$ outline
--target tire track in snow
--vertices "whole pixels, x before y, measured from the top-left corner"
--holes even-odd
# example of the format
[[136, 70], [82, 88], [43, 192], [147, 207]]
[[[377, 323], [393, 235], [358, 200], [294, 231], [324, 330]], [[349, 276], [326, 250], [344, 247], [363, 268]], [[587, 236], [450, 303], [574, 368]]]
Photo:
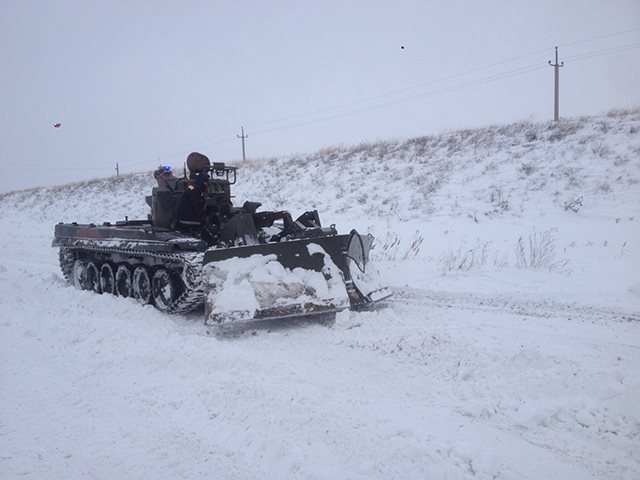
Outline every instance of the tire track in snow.
[[448, 308], [464, 310], [475, 310], [492, 311], [543, 318], [561, 317], [570, 320], [595, 321], [640, 321], [640, 313], [620, 308], [559, 302], [545, 299], [538, 300], [518, 298], [511, 295], [488, 295], [440, 291], [412, 288], [393, 288], [394, 295], [388, 300], [388, 304], [416, 304], [441, 308]]

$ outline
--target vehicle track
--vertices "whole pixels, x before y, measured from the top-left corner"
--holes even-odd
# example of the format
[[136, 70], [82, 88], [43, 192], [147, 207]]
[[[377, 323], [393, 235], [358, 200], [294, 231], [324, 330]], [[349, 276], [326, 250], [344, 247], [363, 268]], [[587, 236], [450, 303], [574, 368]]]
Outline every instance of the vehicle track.
[[640, 312], [622, 308], [560, 302], [542, 299], [530, 299], [518, 298], [512, 295], [488, 295], [473, 293], [461, 293], [412, 288], [392, 288], [394, 295], [386, 302], [395, 305], [407, 304], [469, 310], [494, 311], [543, 318], [561, 317], [586, 321], [599, 321], [603, 319], [617, 321], [640, 321]]
[[141, 258], [140, 264], [144, 263], [141, 259], [146, 259], [148, 264], [153, 259], [160, 260], [178, 273], [184, 285], [184, 291], [177, 297], [168, 313], [186, 314], [202, 305], [204, 300], [204, 293], [201, 277], [202, 265], [202, 253], [167, 253], [142, 250], [130, 250], [118, 248], [80, 247], [66, 246], [59, 249], [59, 261], [63, 276], [67, 282], [73, 283], [72, 272], [77, 253], [84, 253], [90, 257], [97, 254], [105, 254], [110, 261], [113, 255], [122, 254], [124, 259], [128, 256]]

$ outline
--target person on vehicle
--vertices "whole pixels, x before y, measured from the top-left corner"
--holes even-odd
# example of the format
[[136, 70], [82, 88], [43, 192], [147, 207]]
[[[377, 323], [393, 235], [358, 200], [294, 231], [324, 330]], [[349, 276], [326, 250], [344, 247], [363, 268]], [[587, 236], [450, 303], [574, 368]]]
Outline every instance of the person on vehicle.
[[189, 170], [189, 178], [193, 180], [197, 174], [202, 172], [206, 172], [211, 165], [211, 163], [208, 157], [200, 153], [196, 152], [193, 152], [188, 155], [186, 163]]
[[167, 187], [174, 190], [176, 183], [177, 179], [174, 175], [171, 166], [159, 166], [153, 173], [159, 187]]
[[187, 183], [185, 190], [178, 202], [176, 209], [176, 228], [185, 233], [198, 236], [198, 235], [210, 245], [215, 244], [216, 236], [215, 227], [206, 225], [205, 194], [209, 178], [208, 174], [204, 172], [200, 172], [195, 174], [191, 180]]
[[178, 202], [176, 211], [177, 219], [177, 228], [183, 230], [199, 230], [204, 223], [205, 217], [205, 200], [204, 195], [209, 177], [206, 173], [201, 172], [196, 174], [192, 180], [187, 183], [185, 190]]

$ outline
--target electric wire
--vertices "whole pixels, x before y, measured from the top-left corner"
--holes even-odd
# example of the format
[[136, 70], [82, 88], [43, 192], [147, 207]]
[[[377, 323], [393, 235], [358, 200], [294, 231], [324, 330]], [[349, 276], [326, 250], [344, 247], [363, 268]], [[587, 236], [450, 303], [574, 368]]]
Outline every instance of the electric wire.
[[463, 83], [458, 85], [447, 87], [416, 95], [356, 110], [328, 116], [307, 121], [259, 131], [254, 131], [253, 136], [257, 135], [314, 124], [334, 119], [365, 113], [398, 105], [409, 103], [426, 98], [432, 97], [460, 90], [474, 86], [488, 83], [546, 68], [548, 65], [533, 65], [497, 75], [494, 75], [473, 81]]
[[620, 52], [625, 51], [631, 50], [640, 47], [640, 41], [635, 43], [629, 44], [621, 46], [613, 47], [603, 50], [574, 55], [574, 56], [565, 57], [564, 61], [579, 60], [602, 56]]
[[[544, 49], [539, 50], [514, 57], [508, 59], [447, 76], [395, 90], [364, 98], [315, 110], [289, 116], [248, 124], [245, 126], [253, 128], [267, 124], [280, 122], [342, 108], [386, 97], [413, 90], [445, 81], [450, 80], [488, 69], [547, 52], [554, 47], [549, 47]], [[559, 47], [575, 45], [601, 39], [608, 38], [640, 30], [639, 28], [618, 32], [559, 45]]]
[[[451, 80], [534, 56], [550, 51], [553, 47], [545, 48], [454, 74], [449, 75], [425, 82], [386, 92], [380, 94], [305, 112], [258, 122], [249, 123], [244, 126], [249, 129], [271, 124], [284, 122], [354, 106], [407, 92], [446, 81]], [[397, 102], [344, 113], [331, 115], [318, 119], [310, 120], [289, 125], [254, 131], [251, 135], [256, 135], [309, 125], [336, 118], [340, 118], [349, 115], [355, 115], [397, 104], [406, 103], [411, 100], [402, 99]], [[640, 27], [579, 40], [558, 45], [558, 47], [566, 47], [614, 37], [640, 31]], [[232, 133], [218, 135], [209, 139], [215, 141], [200, 142], [196, 150], [228, 143], [235, 141]], [[176, 150], [171, 153], [159, 157], [166, 159], [185, 154], [185, 150]], [[598, 53], [587, 57], [583, 54], [572, 57], [566, 57], [565, 60], [588, 58], [604, 55], [606, 53]], [[481, 78], [476, 82], [471, 82], [466, 86], [472, 86], [484, 84], [494, 80]], [[447, 93], [467, 87], [456, 87], [452, 88], [448, 87], [437, 92]], [[417, 99], [430, 97], [436, 94], [430, 92], [414, 97]], [[511, 72], [507, 72], [505, 79], [515, 75]], [[631, 48], [625, 48], [618, 50], [611, 50], [612, 53], [626, 50]]]
[[[395, 90], [364, 98], [311, 111], [307, 112], [265, 121], [247, 124], [247, 127], [254, 127], [266, 124], [284, 121], [346, 107], [394, 95], [426, 86], [457, 78], [488, 69], [547, 52], [553, 48], [551, 47], [550, 47], [514, 57], [508, 59], [447, 76]], [[613, 37], [632, 32], [640, 31], [640, 28], [638, 28], [614, 33], [563, 44], [558, 46], [567, 46], [584, 43], [600, 39]]]
[[[358, 115], [372, 111], [412, 102], [521, 75], [545, 68], [548, 64], [532, 64], [505, 72], [495, 74], [461, 83], [453, 86], [449, 86], [357, 109], [325, 116], [309, 120], [251, 132], [252, 136], [295, 128], [353, 115]], [[302, 113], [247, 124], [246, 127], [252, 128], [299, 119], [367, 103], [451, 80], [541, 54], [549, 51], [553, 47], [548, 47], [504, 60], [432, 80], [371, 96]], [[579, 61], [591, 58], [609, 55], [634, 49], [640, 47], [640, 42], [637, 42], [565, 57], [563, 61]], [[150, 159], [135, 163], [119, 162], [121, 166], [129, 168], [144, 165], [150, 165], [157, 162], [185, 154], [186, 150], [173, 149], [169, 152], [158, 154], [155, 160]], [[557, 47], [566, 47], [614, 37], [640, 31], [640, 27], [561, 44]], [[214, 137], [209, 137], [209, 141], [201, 142], [189, 151], [205, 148], [235, 141], [230, 134], [220, 134]], [[61, 167], [56, 170], [77, 170], [110, 171], [114, 168], [107, 168], [79, 166], [77, 167]], [[23, 167], [18, 170], [32, 171]]]
[[[399, 99], [395, 101], [377, 105], [366, 108], [320, 118], [304, 122], [277, 127], [260, 131], [254, 131], [253, 136], [257, 135], [309, 125], [333, 119], [341, 118], [347, 116], [360, 114], [397, 105], [408, 103], [426, 98], [448, 93], [475, 86], [485, 84], [538, 70], [544, 69], [547, 65], [531, 65], [512, 71], [494, 75], [467, 82], [457, 85]], [[567, 61], [571, 60], [578, 61], [590, 58], [607, 55], [629, 50], [640, 47], [640, 42], [636, 43], [605, 50], [572, 56], [565, 59]]]
[[[313, 119], [251, 132], [252, 136], [260, 135], [312, 125], [332, 120], [370, 112], [445, 94], [521, 75], [546, 68], [548, 64], [532, 64], [505, 72], [491, 75], [452, 86], [445, 87], [379, 104]], [[246, 125], [253, 128], [257, 125], [264, 125], [326, 112], [375, 100], [447, 80], [460, 77], [496, 66], [501, 65], [549, 51], [549, 49], [544, 49], [460, 73], [451, 75], [435, 80], [374, 96], [339, 105], [328, 107], [314, 111], [273, 120]], [[640, 47], [640, 42], [622, 45], [601, 50], [565, 57], [564, 61], [579, 61], [590, 58], [608, 55]], [[232, 138], [225, 138], [218, 141], [207, 143], [208, 147], [236, 141]], [[566, 45], [584, 43], [590, 40], [583, 40]], [[612, 34], [593, 38], [595, 39], [615, 36]], [[184, 154], [184, 151], [175, 155]]]

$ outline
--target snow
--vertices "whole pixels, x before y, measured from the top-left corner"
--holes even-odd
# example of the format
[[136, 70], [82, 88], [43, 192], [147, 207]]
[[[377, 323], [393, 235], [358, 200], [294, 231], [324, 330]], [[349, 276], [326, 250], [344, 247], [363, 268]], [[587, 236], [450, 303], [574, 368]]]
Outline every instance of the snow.
[[[203, 312], [170, 316], [132, 301], [78, 290], [63, 281], [51, 243], [54, 224], [60, 221], [96, 222], [147, 217], [145, 198], [154, 180], [150, 174], [0, 195], [0, 470], [2, 478], [245, 478], [640, 479], [640, 135], [640, 112], [633, 111], [617, 115], [566, 120], [559, 125], [527, 123], [335, 149], [242, 165], [234, 194], [240, 199], [263, 201], [264, 209], [289, 209], [295, 213], [317, 207], [324, 224], [335, 223], [342, 234], [354, 227], [378, 238], [372, 256], [394, 295], [374, 311], [341, 311], [334, 319], [264, 321], [227, 335], [213, 335], [203, 322]], [[581, 196], [576, 212], [564, 206]]]
[[254, 319], [259, 310], [280, 307], [311, 304], [339, 310], [349, 307], [348, 295], [339, 269], [320, 245], [313, 243], [306, 245], [310, 255], [318, 253], [324, 256], [324, 266], [322, 271], [316, 271], [299, 268], [288, 269], [277, 261], [277, 255], [264, 255], [256, 254], [246, 258], [232, 258], [207, 264], [203, 267], [203, 275], [206, 285], [205, 314], [208, 323], [227, 323], [240, 322]]

